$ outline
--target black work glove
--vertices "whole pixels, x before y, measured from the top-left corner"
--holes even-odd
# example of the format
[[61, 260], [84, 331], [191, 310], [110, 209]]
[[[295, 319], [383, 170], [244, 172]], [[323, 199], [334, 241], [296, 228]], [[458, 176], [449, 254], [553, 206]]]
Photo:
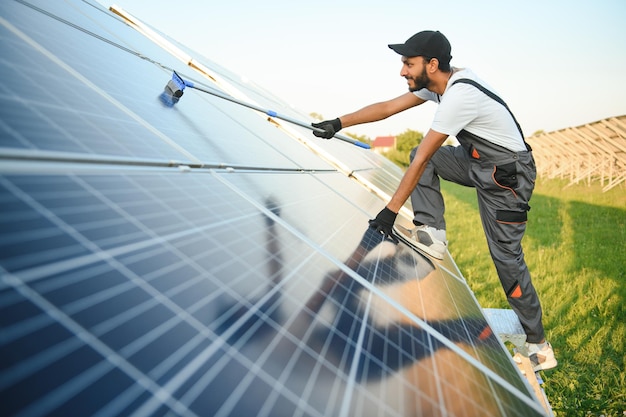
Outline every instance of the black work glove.
[[340, 120], [341, 119], [337, 118], [333, 120], [328, 120], [317, 123], [312, 123], [312, 126], [315, 128], [321, 129], [322, 131], [313, 130], [313, 134], [317, 137], [320, 137], [326, 139], [330, 139], [338, 132], [342, 129], [342, 125]]
[[398, 239], [394, 236], [393, 227], [397, 214], [386, 207], [379, 212], [375, 219], [369, 220], [369, 227], [384, 235], [385, 237], [390, 239], [396, 243], [399, 243]]

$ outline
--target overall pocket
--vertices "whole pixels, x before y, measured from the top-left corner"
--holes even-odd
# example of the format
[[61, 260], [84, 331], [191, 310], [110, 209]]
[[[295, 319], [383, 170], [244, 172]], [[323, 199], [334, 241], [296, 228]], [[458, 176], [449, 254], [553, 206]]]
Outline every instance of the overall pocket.
[[518, 184], [517, 171], [517, 166], [516, 161], [504, 164], [495, 166], [493, 177], [494, 180], [497, 185], [503, 188], [508, 188], [513, 189], [517, 188]]

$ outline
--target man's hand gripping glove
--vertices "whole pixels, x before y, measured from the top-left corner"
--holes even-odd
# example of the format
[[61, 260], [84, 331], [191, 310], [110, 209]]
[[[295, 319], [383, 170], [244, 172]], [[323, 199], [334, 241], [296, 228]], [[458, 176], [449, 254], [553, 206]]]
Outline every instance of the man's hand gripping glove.
[[393, 227], [397, 214], [386, 207], [379, 212], [375, 219], [369, 220], [369, 227], [375, 230], [379, 233], [384, 235], [384, 237], [391, 240], [397, 244], [399, 242], [393, 231]]
[[317, 123], [312, 123], [313, 128], [321, 129], [321, 131], [317, 130], [313, 130], [313, 134], [317, 137], [320, 137], [326, 139], [330, 139], [338, 132], [342, 129], [342, 125], [340, 120], [341, 119], [337, 118], [333, 120], [328, 120]]

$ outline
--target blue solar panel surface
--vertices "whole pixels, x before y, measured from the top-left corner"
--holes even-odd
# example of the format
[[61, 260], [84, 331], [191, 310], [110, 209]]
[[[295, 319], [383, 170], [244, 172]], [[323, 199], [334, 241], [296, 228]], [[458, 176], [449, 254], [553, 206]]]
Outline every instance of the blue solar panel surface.
[[[0, 403], [5, 416], [246, 416], [398, 416], [543, 415], [543, 411], [491, 329], [452, 258], [434, 261], [408, 247], [386, 241], [367, 229], [367, 220], [380, 210], [402, 174], [389, 161], [371, 152], [337, 140], [320, 140], [303, 127], [287, 125], [232, 102], [191, 90], [172, 108], [157, 99], [173, 70], [216, 90], [225, 87], [194, 71], [95, 2], [69, 0], [64, 2], [8, 1], [0, 3], [0, 229]], [[307, 117], [204, 57], [201, 62], [252, 101], [305, 121]]]

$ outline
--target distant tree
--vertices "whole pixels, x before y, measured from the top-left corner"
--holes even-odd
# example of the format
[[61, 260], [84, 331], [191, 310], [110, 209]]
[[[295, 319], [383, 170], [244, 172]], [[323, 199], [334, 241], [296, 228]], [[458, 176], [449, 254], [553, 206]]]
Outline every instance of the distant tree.
[[404, 169], [408, 168], [410, 161], [410, 151], [422, 141], [423, 137], [423, 133], [409, 129], [404, 132], [396, 136], [396, 148], [382, 154], [397, 165]]

